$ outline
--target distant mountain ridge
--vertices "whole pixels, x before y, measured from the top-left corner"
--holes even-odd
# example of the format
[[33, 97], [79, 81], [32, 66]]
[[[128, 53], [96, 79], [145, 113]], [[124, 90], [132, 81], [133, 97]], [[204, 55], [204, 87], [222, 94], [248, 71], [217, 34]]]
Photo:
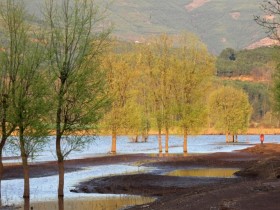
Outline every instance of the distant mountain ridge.
[[[113, 0], [109, 7], [109, 12], [108, 21], [114, 25], [114, 30], [113, 34], [117, 37], [123, 40], [139, 41], [144, 40], [149, 36], [156, 35], [161, 33], [176, 34], [186, 30], [196, 33], [208, 46], [209, 50], [215, 54], [219, 54], [225, 48], [243, 49], [265, 38], [264, 30], [253, 21], [254, 15], [259, 15], [261, 11], [259, 7], [262, 0], [172, 0]], [[34, 8], [34, 4], [45, 0], [25, 0], [29, 6]], [[96, 0], [102, 4], [104, 4], [104, 0]]]
[[147, 36], [164, 32], [172, 34], [187, 30], [196, 33], [208, 46], [211, 51], [216, 54], [220, 53], [222, 49], [229, 47], [236, 49], [242, 49], [249, 46], [265, 37], [263, 29], [254, 22], [253, 17], [261, 12], [259, 6], [262, 0], [199, 0], [132, 0], [128, 1], [122, 0], [115, 0], [111, 8], [111, 17], [115, 23], [115, 34], [121, 38], [135, 40]]

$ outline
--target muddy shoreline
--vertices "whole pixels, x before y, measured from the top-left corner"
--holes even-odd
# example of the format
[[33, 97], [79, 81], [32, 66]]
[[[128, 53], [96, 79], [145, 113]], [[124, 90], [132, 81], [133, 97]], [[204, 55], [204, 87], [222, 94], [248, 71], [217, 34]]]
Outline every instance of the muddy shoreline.
[[[115, 194], [126, 194], [156, 197], [157, 199], [155, 202], [129, 208], [130, 209], [179, 209], [254, 209], [278, 209], [280, 205], [280, 200], [278, 199], [280, 195], [280, 146], [275, 144], [267, 144], [263, 146], [259, 145], [254, 147], [237, 152], [227, 153], [219, 153], [195, 156], [166, 158], [163, 160], [146, 163], [142, 163], [141, 166], [152, 167], [158, 168], [156, 171], [147, 173], [114, 176], [97, 178], [86, 182], [80, 183], [72, 192]], [[240, 168], [240, 172], [237, 172], [238, 178], [205, 178], [183, 177], [168, 176], [160, 173], [177, 169], [184, 169], [190, 167], [204, 167], [227, 168]]]
[[[174, 209], [178, 210], [185, 209], [278, 209], [280, 205], [280, 145], [276, 144], [259, 145], [240, 151], [228, 153], [219, 153], [188, 156], [164, 156], [139, 154], [135, 155], [121, 155], [72, 160], [65, 161], [65, 167], [66, 173], [80, 170], [84, 167], [102, 165], [125, 164], [154, 169], [145, 173], [138, 173], [96, 178], [79, 184], [71, 190], [74, 193], [79, 193], [124, 194], [149, 196], [157, 198], [155, 202], [138, 206], [130, 207], [130, 209], [160, 209], [164, 210]], [[236, 168], [242, 169], [237, 174], [239, 178], [213, 178], [179, 177], [164, 175], [173, 170], [191, 168], [189, 167]], [[31, 177], [40, 177], [53, 175], [57, 174], [57, 167], [56, 162], [45, 162], [47, 163], [31, 164], [30, 171]], [[20, 165], [9, 165], [5, 167], [4, 179], [13, 179], [22, 178], [22, 169]]]

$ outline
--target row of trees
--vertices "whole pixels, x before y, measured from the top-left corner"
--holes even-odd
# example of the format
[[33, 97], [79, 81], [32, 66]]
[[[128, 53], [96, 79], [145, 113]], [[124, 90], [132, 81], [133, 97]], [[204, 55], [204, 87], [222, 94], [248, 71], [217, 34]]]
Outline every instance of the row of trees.
[[[109, 86], [108, 93], [113, 99], [111, 109], [107, 112], [103, 121], [102, 125], [106, 132], [111, 131], [112, 135], [112, 147], [111, 152], [116, 154], [116, 143], [117, 135], [125, 133], [142, 137], [143, 142], [151, 129], [158, 134], [158, 143], [159, 153], [162, 153], [162, 134], [165, 134], [165, 152], [168, 153], [168, 149], [169, 133], [171, 129], [177, 128], [184, 136], [183, 145], [185, 154], [187, 151], [187, 138], [189, 134], [195, 134], [212, 124], [217, 130], [233, 136], [245, 131], [248, 126], [251, 110], [247, 95], [241, 90], [237, 90], [233, 88], [225, 88], [221, 85], [213, 85], [215, 69], [215, 60], [213, 56], [209, 54], [206, 47], [195, 35], [189, 33], [185, 33], [178, 36], [171, 36], [163, 35], [154, 38], [145, 43], [125, 46], [123, 43], [117, 43], [113, 46], [109, 55], [104, 58], [102, 65], [108, 74], [107, 78], [107, 82]], [[227, 142], [231, 141], [227, 136]], [[214, 89], [218, 89], [217, 93]]]
[[[64, 159], [71, 151], [82, 149], [86, 143], [80, 136], [71, 136], [78, 131], [84, 132], [95, 126], [104, 113], [109, 101], [104, 91], [105, 83], [105, 73], [99, 67], [99, 58], [106, 46], [110, 29], [100, 29], [99, 24], [102, 20], [102, 15], [92, 1], [86, 0], [78, 1], [64, 0], [59, 2], [52, 0], [47, 0], [44, 10], [43, 26], [31, 25], [32, 17], [26, 11], [23, 1], [13, 0], [5, 0], [0, 4], [1, 37], [0, 60], [1, 75], [0, 80], [1, 135], [0, 152], [0, 178], [2, 178], [3, 172], [2, 154], [4, 146], [9, 137], [13, 146], [19, 147], [22, 160], [24, 179], [24, 190], [23, 197], [29, 198], [30, 194], [29, 187], [29, 172], [28, 159], [34, 155], [42, 149], [42, 145], [46, 143], [50, 131], [55, 131], [56, 141], [56, 151], [59, 175], [58, 196], [64, 196]], [[12, 133], [17, 137], [11, 137]]]

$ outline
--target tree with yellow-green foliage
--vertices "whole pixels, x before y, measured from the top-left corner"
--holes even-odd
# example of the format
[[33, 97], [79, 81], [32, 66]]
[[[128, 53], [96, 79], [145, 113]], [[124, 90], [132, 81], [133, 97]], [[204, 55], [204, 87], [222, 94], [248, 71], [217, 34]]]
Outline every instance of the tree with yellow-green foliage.
[[151, 103], [151, 112], [157, 128], [158, 130], [159, 152], [162, 153], [162, 142], [161, 144], [162, 130], [166, 131], [165, 132], [165, 152], [168, 153], [169, 131], [172, 125], [171, 108], [171, 96], [172, 98], [171, 79], [172, 72], [174, 65], [174, 58], [173, 47], [174, 47], [172, 38], [164, 34], [151, 40], [149, 44], [144, 47], [142, 53], [142, 62], [143, 66], [146, 70], [146, 72], [149, 76], [148, 81], [149, 92]]
[[165, 133], [165, 152], [168, 153], [169, 131], [176, 126], [180, 126], [184, 132], [184, 151], [187, 152], [187, 135], [199, 131], [207, 121], [206, 97], [214, 71], [214, 65], [215, 59], [210, 55], [205, 46], [195, 35], [185, 33], [178, 37], [163, 35], [153, 38], [147, 43], [128, 45], [114, 45], [112, 50], [103, 60], [103, 67], [107, 72], [108, 94], [110, 95], [112, 102], [111, 108], [103, 121], [106, 130], [112, 130], [112, 152], [116, 153], [116, 141], [117, 133], [124, 133], [138, 136], [142, 135], [145, 140], [151, 127], [156, 128], [158, 132], [159, 153], [162, 153], [162, 133]]
[[226, 136], [226, 142], [230, 142], [229, 135], [233, 136], [232, 142], [234, 142], [234, 136], [238, 134], [242, 133], [246, 131], [249, 125], [249, 121], [251, 114], [252, 109], [250, 104], [248, 100], [248, 97], [244, 91], [227, 86], [226, 87], [222, 87], [215, 91], [210, 95], [209, 101], [209, 105], [210, 117], [216, 129], [222, 132], [225, 132]]
[[111, 152], [116, 154], [117, 150], [117, 136], [119, 132], [124, 132], [130, 125], [129, 114], [132, 114], [134, 112], [132, 104], [128, 102], [133, 96], [132, 86], [134, 78], [133, 63], [133, 59], [132, 55], [128, 53], [124, 53], [120, 54], [115, 52], [113, 50], [102, 60], [102, 66], [107, 73], [107, 94], [111, 100], [111, 104], [110, 108], [105, 116], [103, 120], [104, 128], [111, 131], [112, 135], [112, 145]]
[[187, 153], [187, 138], [189, 133], [196, 133], [202, 129], [204, 124], [207, 123], [207, 106], [205, 102], [211, 82], [211, 78], [213, 77], [215, 66], [215, 60], [213, 57], [208, 51], [206, 47], [194, 34], [185, 33], [176, 38], [180, 45], [176, 52], [177, 56], [175, 56], [177, 65], [173, 67], [172, 76], [172, 89], [174, 100], [173, 110], [177, 120], [177, 124], [182, 128], [184, 135], [184, 153]]
[[151, 45], [143, 44], [141, 47], [139, 67], [142, 72], [141, 77], [143, 78], [144, 86], [142, 86], [145, 93], [146, 105], [145, 109], [150, 110], [150, 123], [154, 125], [158, 131], [158, 137], [159, 153], [162, 153], [162, 131], [164, 123], [163, 122], [163, 107], [161, 102], [160, 79], [160, 74], [157, 68], [156, 59], [157, 59], [157, 55], [154, 48], [154, 43], [150, 44]]

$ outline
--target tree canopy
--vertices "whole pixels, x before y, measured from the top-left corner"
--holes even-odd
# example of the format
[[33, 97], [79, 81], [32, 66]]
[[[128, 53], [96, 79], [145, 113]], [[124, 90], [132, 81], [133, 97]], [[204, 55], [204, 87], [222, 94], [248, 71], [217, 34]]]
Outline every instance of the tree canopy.
[[216, 129], [226, 133], [228, 135], [236, 135], [240, 133], [245, 132], [249, 125], [249, 121], [252, 109], [250, 104], [248, 100], [248, 96], [241, 90], [233, 88], [234, 87], [225, 86], [213, 92], [210, 96], [209, 101], [209, 105], [210, 117]]

